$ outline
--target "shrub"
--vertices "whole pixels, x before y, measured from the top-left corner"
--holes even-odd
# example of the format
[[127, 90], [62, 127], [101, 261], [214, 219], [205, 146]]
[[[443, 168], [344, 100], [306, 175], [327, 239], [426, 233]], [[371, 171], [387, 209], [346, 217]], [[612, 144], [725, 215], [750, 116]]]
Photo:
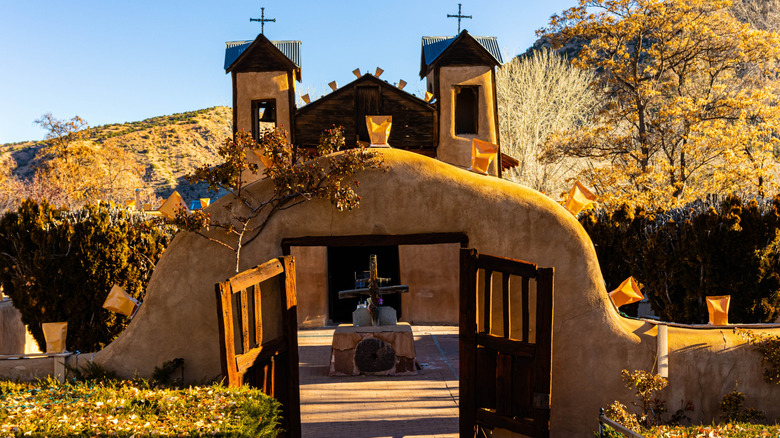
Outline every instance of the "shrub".
[[753, 408], [743, 408], [744, 396], [741, 392], [734, 390], [724, 396], [720, 404], [720, 409], [723, 413], [722, 420], [725, 422], [746, 422], [755, 423], [766, 419], [766, 416], [764, 412]]
[[762, 362], [766, 367], [764, 370], [764, 380], [768, 383], [780, 384], [780, 336], [765, 335], [739, 329], [738, 333], [757, 349], [762, 356]]
[[740, 322], [773, 322], [780, 313], [780, 195], [771, 202], [753, 200], [746, 202], [735, 196], [728, 196], [720, 203], [714, 197], [669, 211], [648, 211], [641, 207], [631, 208], [625, 204], [613, 211], [584, 212], [580, 220], [594, 243], [607, 288], [616, 288], [627, 276], [633, 276], [641, 283], [653, 309], [662, 319], [682, 323], [707, 323], [706, 295], [731, 295], [730, 320]]
[[135, 298], [142, 299], [154, 266], [176, 231], [175, 227], [154, 222], [139, 214], [135, 214], [107, 203], [86, 206], [80, 210], [70, 211], [58, 209], [43, 201], [39, 203], [29, 200], [23, 202], [18, 211], [6, 213], [0, 220], [0, 283], [22, 316], [23, 320], [43, 351], [46, 343], [40, 324], [47, 322], [68, 321], [66, 347], [72, 351], [95, 351], [104, 347], [122, 331], [128, 322], [126, 317], [103, 309], [102, 305], [113, 284], [121, 285]]
[[146, 381], [105, 381], [98, 383], [90, 381], [60, 384], [55, 379], [33, 383], [0, 382], [0, 435], [15, 437], [117, 436], [122, 437], [172, 436], [187, 437], [276, 437], [279, 432], [279, 403], [257, 389], [247, 387], [229, 388], [219, 385], [192, 387], [181, 389], [166, 389], [150, 386]]

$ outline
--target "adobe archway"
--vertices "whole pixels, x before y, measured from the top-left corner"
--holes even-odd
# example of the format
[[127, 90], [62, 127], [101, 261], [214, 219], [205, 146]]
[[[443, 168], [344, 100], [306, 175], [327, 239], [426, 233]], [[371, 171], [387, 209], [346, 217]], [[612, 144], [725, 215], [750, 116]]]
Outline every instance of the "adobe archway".
[[[359, 175], [362, 200], [359, 210], [340, 214], [326, 201], [310, 201], [274, 216], [261, 237], [244, 248], [242, 270], [282, 254], [281, 240], [289, 237], [318, 236], [466, 233], [470, 246], [484, 252], [555, 267], [555, 296], [552, 389], [552, 437], [590, 436], [599, 408], [616, 399], [626, 400], [629, 396], [619, 377], [621, 369], [652, 369], [655, 361], [655, 329], [652, 324], [620, 317], [608, 299], [592, 243], [573, 216], [545, 195], [497, 178], [481, 176], [417, 154], [392, 149], [382, 151], [389, 171], [368, 171]], [[214, 284], [232, 275], [234, 266], [233, 254], [194, 234], [183, 233], [176, 237], [158, 263], [148, 288], [146, 301], [133, 321], [118, 339], [94, 356], [95, 361], [126, 376], [149, 376], [155, 366], [176, 356], [186, 359], [186, 380], [198, 382], [218, 375], [220, 371]], [[780, 387], [762, 382], [760, 359], [729, 329], [696, 330], [673, 327], [669, 329], [670, 365], [670, 388], [666, 394], [668, 400], [691, 399], [697, 409], [694, 421], [708, 421], [717, 415], [718, 400], [733, 387], [736, 379], [748, 399], [766, 411], [769, 418], [780, 416], [780, 405], [771, 402], [780, 399]], [[272, 189], [268, 183], [260, 181], [247, 188], [260, 199]], [[208, 207], [212, 216], [224, 215], [225, 198]], [[212, 230], [211, 235], [221, 239], [225, 234]]]

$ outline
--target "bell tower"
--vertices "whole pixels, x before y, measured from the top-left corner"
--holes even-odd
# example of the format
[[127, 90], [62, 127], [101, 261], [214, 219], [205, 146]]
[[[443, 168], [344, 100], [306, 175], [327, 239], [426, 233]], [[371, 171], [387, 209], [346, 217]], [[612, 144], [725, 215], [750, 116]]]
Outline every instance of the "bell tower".
[[[460, 167], [468, 168], [471, 163], [472, 139], [478, 139], [499, 145], [498, 109], [496, 91], [495, 68], [503, 63], [499, 48], [495, 37], [474, 37], [464, 30], [455, 37], [422, 37], [422, 53], [420, 77], [426, 79], [427, 91], [431, 93], [435, 99], [439, 114], [437, 158], [441, 160]], [[500, 176], [501, 170], [500, 160], [494, 160], [487, 172], [492, 175]]]
[[[226, 73], [230, 73], [232, 81], [233, 115], [233, 133], [241, 130], [252, 133], [253, 137], [257, 139], [260, 132], [267, 128], [280, 127], [288, 131], [289, 141], [293, 142], [293, 120], [295, 112], [295, 83], [301, 81], [300, 55], [300, 41], [270, 41], [261, 32], [254, 41], [226, 42], [225, 63]], [[249, 160], [259, 165], [259, 159], [250, 155]]]

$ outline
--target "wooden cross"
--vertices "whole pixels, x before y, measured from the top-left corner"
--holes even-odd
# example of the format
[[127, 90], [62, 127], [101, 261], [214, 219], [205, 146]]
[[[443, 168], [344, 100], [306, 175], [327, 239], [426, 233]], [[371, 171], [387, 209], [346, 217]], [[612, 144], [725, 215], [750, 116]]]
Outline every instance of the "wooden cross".
[[457, 18], [458, 20], [458, 34], [460, 33], [461, 25], [461, 19], [464, 18], [472, 19], [471, 15], [466, 16], [461, 14], [461, 8], [462, 4], [460, 3], [457, 5], [459, 6], [459, 10], [457, 15], [453, 15], [449, 14], [446, 16], [449, 18]]
[[265, 19], [264, 16], [264, 7], [261, 7], [261, 18], [257, 19], [251, 18], [248, 20], [251, 22], [260, 22], [261, 24], [261, 34], [265, 33], [264, 32], [264, 26], [265, 22], [274, 22], [277, 20], [275, 19]]
[[378, 277], [377, 258], [375, 254], [370, 255], [369, 271], [368, 288], [364, 288], [341, 291], [338, 292], [339, 299], [364, 296], [368, 296], [368, 309], [372, 317], [372, 322], [374, 326], [379, 325], [379, 304], [381, 295], [400, 293], [407, 293], [409, 289], [408, 285], [388, 286], [381, 287], [380, 284], [391, 279]]

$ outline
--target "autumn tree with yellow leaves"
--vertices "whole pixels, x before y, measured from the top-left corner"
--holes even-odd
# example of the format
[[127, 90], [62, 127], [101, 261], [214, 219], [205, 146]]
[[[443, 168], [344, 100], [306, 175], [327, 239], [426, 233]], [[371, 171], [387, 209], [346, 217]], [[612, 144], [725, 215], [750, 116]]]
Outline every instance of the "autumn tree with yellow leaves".
[[576, 40], [583, 45], [578, 57], [572, 61], [577, 66], [597, 73], [592, 86], [605, 94], [604, 103], [593, 115], [590, 123], [551, 138], [546, 145], [548, 158], [567, 156], [595, 158], [598, 164], [585, 171], [582, 176], [599, 194], [602, 202], [627, 201], [656, 206], [677, 205], [711, 192], [733, 192], [748, 195], [769, 195], [776, 190], [774, 149], [778, 143], [774, 130], [778, 120], [778, 88], [775, 80], [780, 54], [780, 35], [757, 29], [736, 19], [730, 11], [728, 0], [581, 0], [579, 5], [552, 17], [549, 27], [540, 31], [558, 46]]
[[37, 170], [35, 178], [27, 183], [34, 186], [36, 182], [48, 184], [47, 192], [56, 198], [49, 201], [69, 207], [78, 207], [90, 201], [102, 200], [121, 201], [132, 197], [134, 189], [143, 186], [142, 173], [126, 151], [119, 147], [104, 145], [88, 140], [89, 128], [87, 122], [77, 116], [69, 120], [60, 120], [47, 113], [35, 122], [48, 131], [45, 137], [48, 142], [41, 165]]

